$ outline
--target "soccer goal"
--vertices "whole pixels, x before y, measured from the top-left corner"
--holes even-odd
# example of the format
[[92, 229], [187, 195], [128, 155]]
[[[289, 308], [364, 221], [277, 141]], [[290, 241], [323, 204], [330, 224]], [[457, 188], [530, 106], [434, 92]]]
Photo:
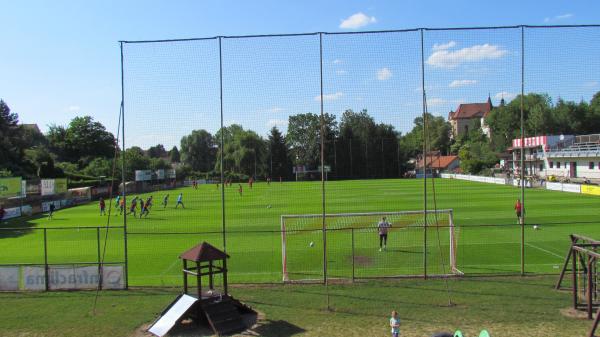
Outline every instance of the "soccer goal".
[[[453, 219], [453, 212], [450, 208], [445, 210], [410, 211], [326, 214], [324, 218], [326, 231], [323, 230], [323, 214], [313, 214], [281, 215], [282, 272], [284, 282], [299, 281], [322, 280], [326, 272], [328, 278], [363, 278], [417, 276], [425, 274], [432, 276], [462, 275], [456, 264], [456, 251], [458, 235]], [[384, 216], [390, 225], [385, 246], [379, 239], [378, 224]]]

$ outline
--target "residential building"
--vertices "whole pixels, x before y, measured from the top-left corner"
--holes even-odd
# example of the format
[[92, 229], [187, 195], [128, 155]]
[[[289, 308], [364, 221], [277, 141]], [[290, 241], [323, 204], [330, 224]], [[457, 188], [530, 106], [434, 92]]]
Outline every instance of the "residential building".
[[487, 101], [483, 103], [470, 103], [460, 104], [456, 110], [457, 111], [450, 111], [448, 115], [448, 120], [450, 121], [452, 128], [452, 133], [453, 137], [457, 137], [469, 132], [471, 128], [478, 126], [482, 128], [483, 133], [490, 137], [490, 128], [485, 124], [485, 119], [488, 115], [493, 107], [490, 96]]

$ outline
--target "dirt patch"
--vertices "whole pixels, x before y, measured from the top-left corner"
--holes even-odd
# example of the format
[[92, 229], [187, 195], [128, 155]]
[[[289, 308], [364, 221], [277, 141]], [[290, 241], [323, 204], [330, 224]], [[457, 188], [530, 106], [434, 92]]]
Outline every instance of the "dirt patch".
[[560, 309], [560, 312], [563, 316], [576, 319], [587, 320], [587, 312], [583, 310], [575, 310], [574, 308], [571, 307], [567, 308]]
[[[354, 263], [358, 266], [364, 267], [373, 265], [373, 258], [372, 258], [368, 256], [363, 256], [358, 255], [354, 256]], [[352, 260], [352, 257], [350, 257], [350, 260]]]

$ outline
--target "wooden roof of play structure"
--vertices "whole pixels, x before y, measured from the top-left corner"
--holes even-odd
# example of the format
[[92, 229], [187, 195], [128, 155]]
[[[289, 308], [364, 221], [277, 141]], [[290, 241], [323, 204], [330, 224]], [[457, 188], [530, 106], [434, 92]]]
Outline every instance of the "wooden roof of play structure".
[[186, 251], [179, 256], [182, 259], [198, 262], [203, 262], [217, 260], [222, 260], [230, 257], [226, 253], [220, 250], [206, 242], [202, 242], [202, 243]]

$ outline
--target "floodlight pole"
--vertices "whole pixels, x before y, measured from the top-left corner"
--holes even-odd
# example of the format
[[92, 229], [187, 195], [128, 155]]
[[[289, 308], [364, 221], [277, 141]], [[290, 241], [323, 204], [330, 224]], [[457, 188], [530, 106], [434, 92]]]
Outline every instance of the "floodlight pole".
[[127, 223], [127, 213], [126, 208], [127, 204], [126, 197], [125, 164], [125, 116], [124, 91], [124, 67], [123, 46], [123, 42], [120, 42], [120, 53], [121, 75], [121, 125], [122, 141], [121, 174], [123, 190], [122, 191], [122, 198], [124, 206], [123, 217], [124, 248], [124, 263], [125, 271], [124, 275], [125, 279], [125, 289], [128, 289], [129, 285], [128, 274], [128, 256]]
[[524, 163], [524, 153], [525, 149], [524, 138], [524, 26], [521, 26], [521, 88], [520, 111], [520, 125], [521, 133], [520, 137], [521, 147], [520, 165], [521, 169], [520, 172], [521, 202], [522, 208], [520, 213], [521, 229], [521, 275], [525, 275], [525, 235], [524, 231], [525, 217], [525, 193], [524, 172], [525, 168]]

